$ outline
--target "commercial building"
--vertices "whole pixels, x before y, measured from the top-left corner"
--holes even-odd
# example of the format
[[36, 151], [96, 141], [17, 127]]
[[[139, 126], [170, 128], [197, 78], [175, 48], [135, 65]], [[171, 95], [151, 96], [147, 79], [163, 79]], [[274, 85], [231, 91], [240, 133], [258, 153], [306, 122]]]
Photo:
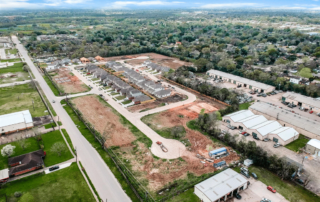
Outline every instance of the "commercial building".
[[33, 152], [32, 152], [22, 155], [14, 157], [8, 159], [8, 163], [10, 167], [9, 172], [9, 176], [15, 176], [23, 174], [29, 172], [39, 169], [43, 168], [44, 164], [44, 162], [43, 160], [46, 154], [43, 150], [38, 150]]
[[299, 107], [302, 107], [311, 111], [314, 111], [314, 113], [320, 113], [320, 98], [315, 98], [309, 97], [296, 93], [290, 92], [286, 92], [282, 97], [282, 101], [284, 101], [295, 104], [296, 105]]
[[281, 125], [286, 127], [290, 127], [294, 129], [299, 133], [304, 135], [310, 138], [319, 139], [320, 141], [320, 124], [317, 120], [309, 119], [297, 113], [293, 113], [291, 110], [283, 109], [278, 106], [271, 104], [263, 102], [257, 102], [252, 105], [248, 109], [257, 115], [262, 115], [268, 119], [270, 120], [274, 120], [278, 121]]
[[240, 130], [244, 130], [248, 133], [253, 135], [252, 136], [261, 140], [267, 138], [271, 139], [275, 142], [285, 145], [295, 140], [299, 137], [299, 133], [294, 129], [290, 127], [283, 127], [278, 121], [274, 120], [268, 120], [265, 116], [261, 115], [255, 115], [252, 111], [248, 110], [243, 110], [227, 115], [223, 116], [223, 121], [227, 122], [232, 126], [239, 128]]
[[24, 111], [22, 111], [8, 114], [2, 115], [0, 117], [0, 135], [2, 135], [20, 131], [23, 130], [31, 128], [34, 126], [32, 117], [28, 109]]
[[210, 69], [212, 70], [207, 71], [207, 75], [220, 79], [226, 82], [232, 83], [238, 86], [254, 90], [255, 91], [267, 93], [275, 90], [275, 87], [273, 86], [262, 83], [242, 77], [231, 74], [216, 70]]
[[225, 201], [229, 198], [231, 198], [237, 193], [239, 193], [247, 188], [250, 183], [241, 175], [233, 170], [229, 168], [220, 173], [194, 186], [194, 193], [199, 197], [202, 202], [216, 202]]
[[320, 156], [320, 140], [315, 139], [311, 139], [306, 145], [305, 149], [306, 151], [307, 152], [314, 155], [319, 156]]

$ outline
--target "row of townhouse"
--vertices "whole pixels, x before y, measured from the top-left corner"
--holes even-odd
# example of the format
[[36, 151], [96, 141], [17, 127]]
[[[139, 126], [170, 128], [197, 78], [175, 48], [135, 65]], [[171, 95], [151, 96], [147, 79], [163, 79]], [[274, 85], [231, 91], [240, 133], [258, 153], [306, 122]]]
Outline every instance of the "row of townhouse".
[[171, 95], [171, 90], [165, 90], [161, 84], [158, 84], [150, 80], [145, 79], [142, 75], [138, 73], [133, 70], [126, 68], [124, 73], [123, 74], [124, 76], [128, 78], [130, 82], [134, 83], [136, 85], [149, 93], [154, 95], [158, 98], [162, 98], [167, 97]]
[[147, 61], [144, 61], [143, 65], [144, 65], [148, 68], [149, 68], [158, 72], [169, 72], [170, 68], [163, 66], [160, 65], [152, 62], [149, 60], [145, 60]]
[[61, 60], [57, 60], [51, 63], [50, 62], [46, 68], [47, 71], [49, 71], [53, 70], [58, 69], [65, 66], [66, 65], [72, 65], [73, 60], [72, 62], [69, 58], [65, 58]]
[[120, 63], [114, 61], [110, 61], [105, 64], [107, 68], [111, 68], [113, 70], [117, 72], [122, 71], [124, 71], [125, 67]]

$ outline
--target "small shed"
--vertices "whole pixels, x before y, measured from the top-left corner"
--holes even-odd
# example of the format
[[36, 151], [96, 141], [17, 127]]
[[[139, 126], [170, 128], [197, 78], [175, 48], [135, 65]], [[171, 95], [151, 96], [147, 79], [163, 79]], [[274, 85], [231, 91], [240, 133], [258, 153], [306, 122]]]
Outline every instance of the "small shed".
[[226, 161], [220, 161], [222, 162], [215, 163], [212, 165], [216, 168], [221, 167], [226, 165]]
[[7, 167], [6, 169], [0, 170], [0, 183], [6, 182], [9, 178], [9, 170]]
[[248, 167], [249, 166], [253, 164], [253, 161], [251, 159], [247, 159], [243, 161], [245, 162], [243, 164]]
[[311, 154], [313, 154], [319, 156], [320, 156], [320, 140], [315, 139], [311, 139], [306, 145], [306, 151]]

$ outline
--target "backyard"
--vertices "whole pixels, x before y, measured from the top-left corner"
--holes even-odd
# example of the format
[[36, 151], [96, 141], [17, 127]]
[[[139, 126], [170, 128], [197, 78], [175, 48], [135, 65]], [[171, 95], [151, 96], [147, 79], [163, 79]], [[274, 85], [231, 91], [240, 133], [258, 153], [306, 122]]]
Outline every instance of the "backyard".
[[38, 117], [43, 116], [48, 114], [47, 110], [38, 93], [36, 89], [34, 88], [29, 84], [21, 84], [23, 85], [18, 85], [7, 87], [0, 88], [0, 115], [5, 114], [16, 112], [24, 110], [29, 110], [33, 118], [34, 117]]
[[299, 138], [296, 140], [290, 143], [285, 146], [286, 148], [291, 150], [295, 152], [298, 152], [300, 148], [301, 149], [304, 148], [307, 143], [310, 140], [304, 136], [300, 134], [299, 133]]
[[16, 49], [5, 49], [6, 54], [17, 54], [18, 52], [18, 50]]
[[[40, 201], [59, 201], [63, 202], [68, 201], [72, 201], [77, 202], [81, 201], [85, 202], [90, 201], [95, 201], [95, 200], [91, 192], [78, 167], [74, 162], [68, 167], [49, 174], [42, 174], [42, 173], [23, 178], [19, 180], [7, 183], [0, 191], [0, 195], [6, 194], [8, 198], [7, 202], [14, 202], [19, 201], [23, 202]], [[19, 198], [14, 197], [14, 193], [18, 191], [23, 195]]]
[[23, 63], [16, 63], [12, 66], [11, 66], [4, 68], [0, 68], [0, 84], [17, 82], [20, 81], [29, 80], [30, 78], [28, 72], [24, 71], [23, 68]]

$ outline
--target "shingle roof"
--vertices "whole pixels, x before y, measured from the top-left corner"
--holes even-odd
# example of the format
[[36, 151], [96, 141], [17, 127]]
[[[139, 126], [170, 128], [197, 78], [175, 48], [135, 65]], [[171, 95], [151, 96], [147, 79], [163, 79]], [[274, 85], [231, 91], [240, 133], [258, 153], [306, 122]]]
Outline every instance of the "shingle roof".
[[19, 165], [12, 167], [9, 170], [9, 175], [11, 175], [17, 172], [29, 169], [37, 166], [41, 166], [44, 165], [42, 157], [44, 156], [44, 151], [42, 150], [39, 150], [32, 152], [22, 155], [14, 157], [8, 159], [8, 163], [9, 165], [21, 162]]

